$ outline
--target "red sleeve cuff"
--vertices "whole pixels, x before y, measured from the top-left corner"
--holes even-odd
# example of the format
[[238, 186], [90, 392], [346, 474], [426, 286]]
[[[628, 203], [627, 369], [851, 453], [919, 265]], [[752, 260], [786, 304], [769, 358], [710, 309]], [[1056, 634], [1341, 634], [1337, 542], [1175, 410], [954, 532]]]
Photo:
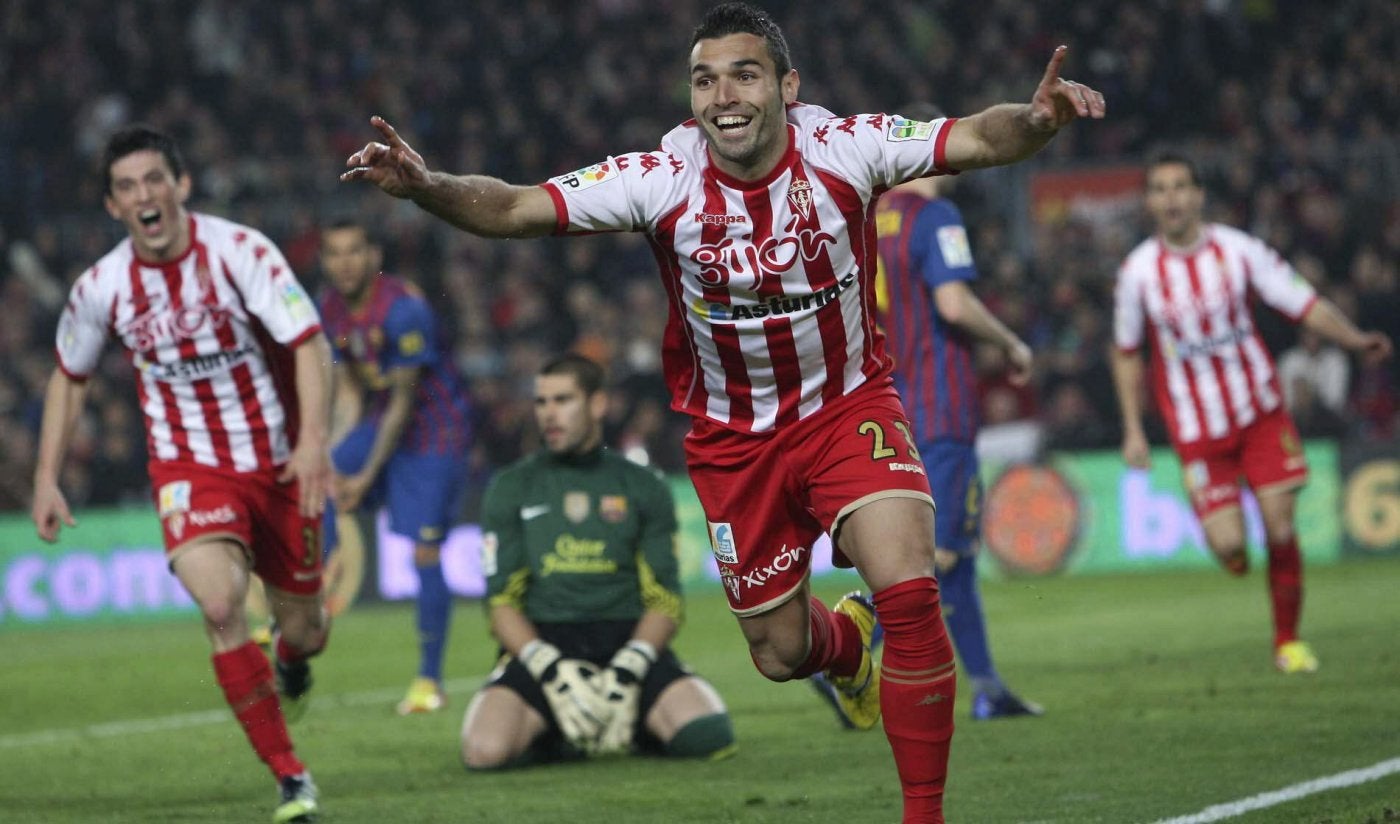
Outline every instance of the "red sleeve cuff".
[[1290, 318], [1293, 322], [1298, 323], [1302, 322], [1319, 299], [1319, 297], [1315, 292], [1298, 313]]
[[947, 118], [935, 138], [933, 154], [935, 173], [942, 175], [956, 175], [961, 172], [948, 166], [946, 158], [946, 144], [953, 126], [959, 118]]
[[568, 225], [568, 211], [561, 192], [556, 184], [551, 181], [539, 184], [550, 196], [555, 208], [556, 222], [554, 234], [562, 235], [567, 233]]
[[319, 323], [309, 327], [285, 345], [290, 349], [295, 349], [323, 330]]
[[84, 374], [77, 373], [67, 368], [63, 362], [61, 355], [56, 354], [56, 360], [57, 368], [69, 379], [78, 383], [83, 383], [87, 381], [89, 376]]

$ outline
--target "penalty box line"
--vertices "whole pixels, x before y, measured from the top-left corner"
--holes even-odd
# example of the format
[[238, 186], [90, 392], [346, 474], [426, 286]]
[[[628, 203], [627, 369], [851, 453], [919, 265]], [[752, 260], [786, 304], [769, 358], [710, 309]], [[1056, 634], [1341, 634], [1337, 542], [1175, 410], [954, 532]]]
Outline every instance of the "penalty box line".
[[1208, 824], [1264, 809], [1330, 790], [1344, 788], [1374, 781], [1396, 773], [1400, 773], [1400, 758], [1392, 758], [1373, 765], [1299, 783], [1239, 800], [1211, 806], [1194, 814], [1159, 820], [1153, 824]]

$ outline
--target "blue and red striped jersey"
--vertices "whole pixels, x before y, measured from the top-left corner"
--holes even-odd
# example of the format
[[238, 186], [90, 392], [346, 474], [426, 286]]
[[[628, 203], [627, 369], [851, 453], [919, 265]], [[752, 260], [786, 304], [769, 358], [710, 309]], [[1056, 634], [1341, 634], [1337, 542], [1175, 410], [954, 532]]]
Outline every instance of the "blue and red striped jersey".
[[910, 417], [916, 443], [926, 443], [940, 438], [974, 442], [979, 420], [977, 385], [972, 359], [972, 337], [938, 315], [933, 290], [943, 283], [974, 280], [977, 274], [961, 213], [951, 201], [941, 198], [930, 200], [911, 192], [893, 191], [882, 196], [876, 211], [879, 264], [877, 293], [881, 320], [887, 339], [887, 347], [894, 360], [896, 384]]
[[400, 449], [415, 453], [450, 454], [464, 452], [471, 439], [470, 404], [464, 382], [453, 365], [449, 340], [424, 296], [415, 286], [397, 277], [379, 273], [371, 282], [365, 305], [353, 311], [344, 297], [333, 289], [325, 289], [319, 301], [323, 327], [332, 345], [336, 362], [349, 364], [367, 392], [365, 420], [376, 422], [383, 414], [389, 399], [389, 371], [400, 366], [417, 366], [421, 368], [411, 416], [400, 442]]

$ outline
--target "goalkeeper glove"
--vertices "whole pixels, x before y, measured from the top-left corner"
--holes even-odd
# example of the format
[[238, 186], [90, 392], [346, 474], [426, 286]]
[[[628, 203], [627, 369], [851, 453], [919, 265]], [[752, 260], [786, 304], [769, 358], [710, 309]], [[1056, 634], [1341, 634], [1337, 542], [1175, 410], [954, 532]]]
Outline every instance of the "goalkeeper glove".
[[602, 704], [595, 681], [599, 670], [587, 661], [563, 658], [557, 647], [539, 638], [526, 643], [518, 658], [540, 685], [562, 734], [568, 742], [585, 751], [592, 751], [604, 724]]
[[601, 695], [606, 707], [606, 724], [599, 738], [598, 749], [600, 753], [626, 753], [632, 741], [638, 714], [641, 685], [657, 656], [655, 648], [647, 642], [633, 639], [617, 651], [602, 674]]

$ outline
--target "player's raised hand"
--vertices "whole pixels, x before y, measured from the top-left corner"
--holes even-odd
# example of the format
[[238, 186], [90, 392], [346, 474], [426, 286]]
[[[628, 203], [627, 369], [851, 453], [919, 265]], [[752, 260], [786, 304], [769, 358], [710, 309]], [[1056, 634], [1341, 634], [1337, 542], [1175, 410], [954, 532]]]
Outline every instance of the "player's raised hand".
[[1032, 98], [1030, 119], [1034, 126], [1045, 131], [1056, 130], [1081, 117], [1100, 119], [1104, 117], [1106, 103], [1103, 95], [1090, 87], [1060, 77], [1060, 68], [1069, 48], [1062, 45], [1056, 48], [1048, 64], [1044, 75]]
[[36, 486], [31, 511], [31, 517], [36, 526], [37, 535], [44, 541], [51, 543], [57, 541], [62, 525], [75, 527], [76, 523], [63, 494], [57, 485], [49, 483]]
[[349, 169], [341, 175], [341, 181], [367, 180], [394, 197], [405, 198], [410, 196], [414, 190], [427, 184], [429, 173], [422, 156], [409, 146], [387, 121], [377, 115], [370, 118], [371, 124], [379, 131], [385, 142], [371, 142], [347, 158], [346, 165]]

